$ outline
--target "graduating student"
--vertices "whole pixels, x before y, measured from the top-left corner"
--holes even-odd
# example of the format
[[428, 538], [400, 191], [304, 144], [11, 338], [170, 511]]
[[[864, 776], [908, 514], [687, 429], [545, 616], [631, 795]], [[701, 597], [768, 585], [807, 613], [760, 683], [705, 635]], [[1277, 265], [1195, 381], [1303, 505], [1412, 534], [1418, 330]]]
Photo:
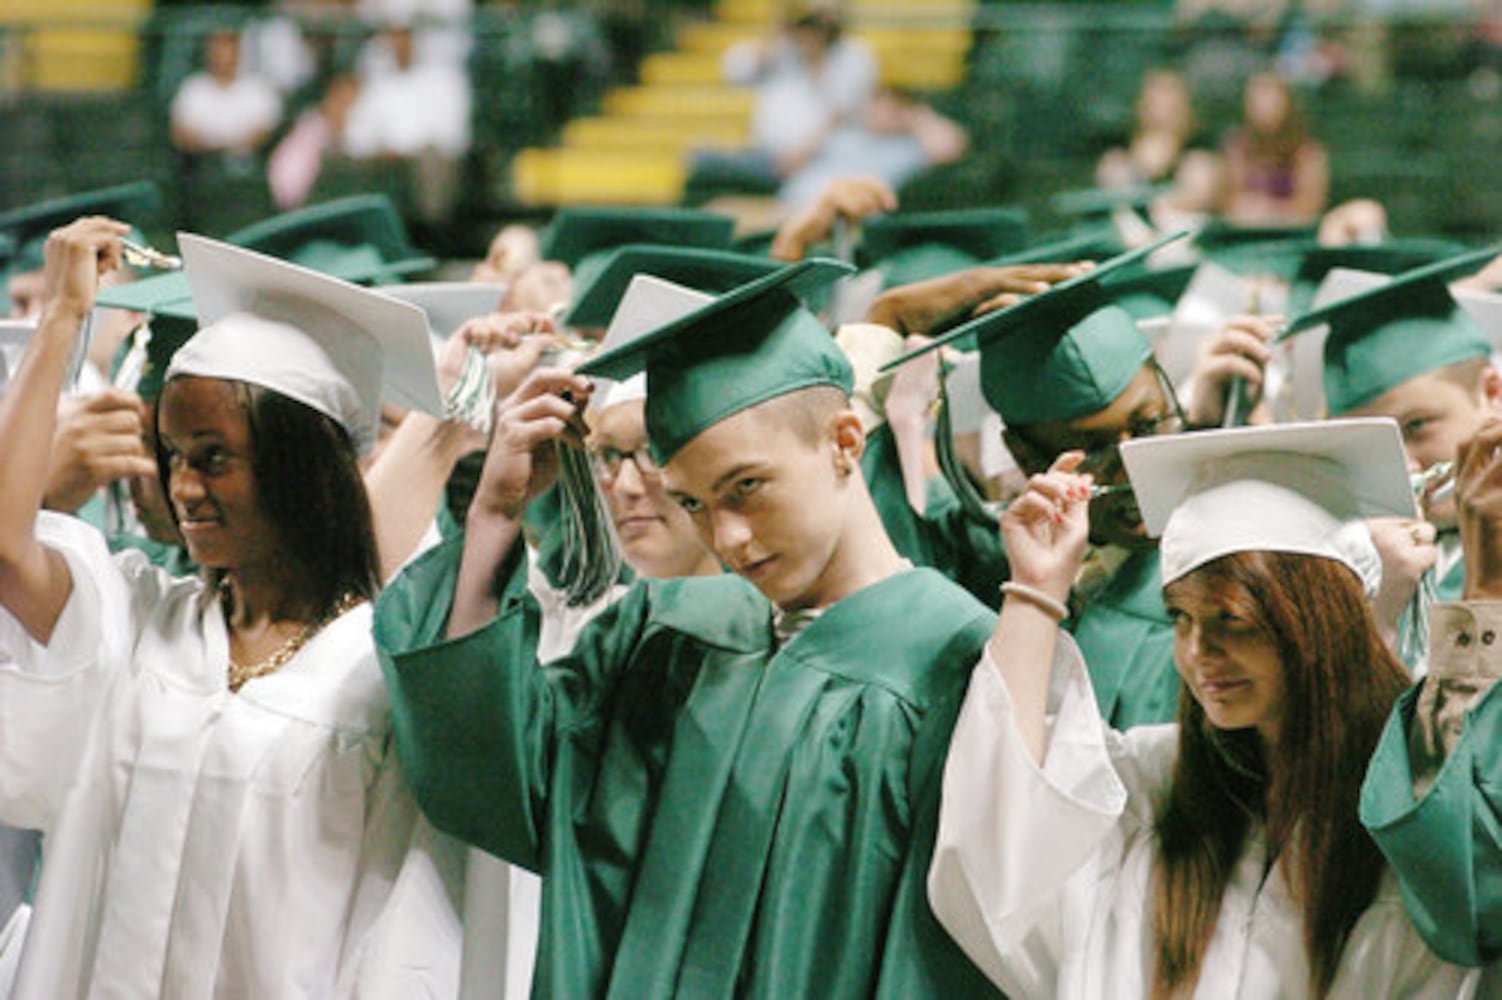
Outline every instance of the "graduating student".
[[[1117, 257], [1007, 309], [981, 317], [938, 338], [929, 348], [974, 334], [980, 343], [982, 393], [1006, 424], [1003, 440], [1025, 473], [1045, 472], [1056, 456], [1070, 449], [1085, 450], [1084, 469], [1104, 485], [1119, 486], [1125, 481], [1117, 448], [1124, 439], [1182, 431], [1186, 421], [1169, 382], [1153, 361], [1151, 347], [1127, 312], [1112, 302], [1112, 286], [1156, 246]], [[1162, 602], [1156, 543], [1144, 531], [1139, 511], [1129, 491], [1120, 490], [1090, 505], [1091, 540], [1098, 546], [1075, 589], [1074, 598], [1082, 607], [1070, 626], [1089, 664], [1097, 702], [1106, 720], [1121, 728], [1172, 719], [1178, 702], [1179, 681], [1171, 662], [1172, 623]]]
[[[402, 402], [432, 410], [441, 408], [425, 324], [416, 308], [226, 244], [185, 236], [181, 244], [204, 328], [173, 357], [159, 400], [157, 461], [174, 517], [203, 576], [172, 577], [133, 551], [110, 556], [102, 537], [78, 520], [38, 511], [57, 394], [75, 337], [94, 302], [98, 274], [118, 263], [123, 224], [88, 217], [52, 235], [47, 250], [48, 303], [20, 371], [0, 401], [8, 473], [0, 484], [0, 649], [16, 663], [1, 673], [0, 815], [45, 831], [46, 855], [15, 996], [47, 998], [111, 991], [138, 996], [407, 996], [456, 988], [459, 939], [450, 901], [458, 849], [422, 824], [391, 749], [388, 705], [369, 637], [370, 605], [382, 572], [405, 553], [377, 551], [377, 531], [354, 456], [373, 439], [383, 386]], [[436, 502], [443, 476], [403, 483]]]
[[1174, 625], [1174, 662], [1185, 683], [1177, 724], [1118, 732], [1102, 724], [1077, 649], [1056, 627], [1085, 545], [1090, 478], [1076, 474], [1081, 455], [1065, 455], [1007, 510], [1003, 523], [1014, 581], [956, 727], [946, 769], [939, 839], [929, 888], [937, 915], [975, 961], [1015, 1000], [1126, 997], [1475, 997], [1481, 974], [1444, 963], [1427, 949], [1404, 911], [1395, 881], [1356, 819], [1361, 760], [1369, 754], [1407, 674], [1382, 642], [1365, 597], [1377, 559], [1362, 517], [1412, 513], [1413, 503], [1396, 430], [1389, 420], [1368, 420], [1232, 430], [1128, 442], [1121, 450], [1150, 532], [1162, 534], [1162, 578]]
[[885, 537], [858, 467], [864, 434], [848, 404], [851, 370], [826, 330], [788, 291], [828, 267], [805, 262], [752, 283], [587, 364], [582, 372], [618, 380], [646, 368], [648, 447], [669, 491], [732, 575], [640, 582], [584, 630], [569, 655], [538, 665], [535, 615], [517, 595], [525, 576], [519, 525], [526, 503], [550, 482], [550, 448], [567, 433], [591, 385], [586, 375], [539, 370], [504, 404], [465, 536], [417, 561], [382, 597], [375, 626], [396, 708], [398, 746], [423, 808], [439, 827], [543, 874], [543, 921], [535, 990], [541, 996], [966, 996], [993, 992], [932, 920], [923, 892], [942, 756], [962, 680], [992, 626], [987, 610], [936, 572], [907, 566]]
[[[1396, 872], [1412, 919], [1430, 946], [1447, 960], [1473, 966], [1496, 963], [1502, 954], [1502, 854], [1495, 799], [1499, 767], [1499, 719], [1497, 636], [1502, 625], [1498, 519], [1502, 509], [1497, 492], [1502, 423], [1493, 418], [1460, 447], [1457, 474], [1460, 530], [1467, 556], [1464, 602], [1437, 604], [1432, 612], [1429, 672], [1419, 685], [1404, 694], [1389, 719], [1367, 773], [1361, 796], [1360, 818]], [[1495, 989], [1502, 976], [1495, 968], [1488, 972]]]
[[[1407, 271], [1389, 280], [1373, 278], [1373, 286], [1300, 316], [1290, 326], [1291, 333], [1328, 326], [1323, 346], [1323, 385], [1327, 410], [1331, 416], [1386, 416], [1397, 420], [1411, 466], [1417, 472], [1455, 459], [1459, 445], [1473, 435], [1489, 417], [1502, 416], [1502, 374], [1491, 364], [1492, 341], [1449, 292], [1447, 282], [1477, 269], [1497, 254], [1494, 249], [1466, 253]], [[1438, 541], [1437, 589], [1439, 600], [1459, 600], [1465, 573], [1453, 496], [1448, 496], [1449, 477], [1438, 477], [1427, 486], [1423, 513], [1429, 523], [1418, 536], [1426, 546]]]

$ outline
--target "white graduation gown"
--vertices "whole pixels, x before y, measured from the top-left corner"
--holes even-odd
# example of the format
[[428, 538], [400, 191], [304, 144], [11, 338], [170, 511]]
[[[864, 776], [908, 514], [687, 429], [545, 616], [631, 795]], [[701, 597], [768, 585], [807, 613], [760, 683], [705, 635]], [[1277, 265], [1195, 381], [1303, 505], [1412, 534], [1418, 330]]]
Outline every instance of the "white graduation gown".
[[426, 826], [403, 782], [390, 732], [388, 703], [370, 635], [370, 607], [363, 604], [328, 625], [280, 670], [232, 694], [227, 687], [228, 636], [220, 607], [197, 578], [171, 578], [133, 551], [110, 557], [101, 536], [77, 520], [44, 513], [37, 522], [40, 540], [65, 554], [74, 589], [46, 648], [30, 641], [14, 619], [0, 612], [0, 649], [15, 661], [0, 667], [0, 819], [45, 831], [44, 865], [14, 995], [21, 1000], [79, 997], [267, 997], [286, 998], [454, 996], [457, 990], [463, 875], [459, 848]]
[[[936, 915], [965, 951], [1014, 1000], [1115, 1000], [1148, 996], [1155, 967], [1153, 932], [1154, 809], [1166, 794], [1177, 749], [1177, 725], [1139, 727], [1120, 734], [1099, 718], [1084, 665], [1072, 642], [1062, 637], [1052, 679], [1049, 744], [1042, 769], [1032, 761], [1015, 727], [1007, 688], [987, 653], [975, 670], [948, 754], [938, 837], [928, 890]], [[1307, 997], [1309, 968], [1301, 920], [1280, 868], [1266, 873], [1266, 848], [1253, 836], [1229, 884], [1193, 996], [1202, 1000]], [[1480, 972], [1444, 964], [1427, 949], [1408, 920], [1390, 870], [1352, 932], [1329, 996], [1346, 1000], [1407, 997], [1452, 1000], [1480, 996]]]

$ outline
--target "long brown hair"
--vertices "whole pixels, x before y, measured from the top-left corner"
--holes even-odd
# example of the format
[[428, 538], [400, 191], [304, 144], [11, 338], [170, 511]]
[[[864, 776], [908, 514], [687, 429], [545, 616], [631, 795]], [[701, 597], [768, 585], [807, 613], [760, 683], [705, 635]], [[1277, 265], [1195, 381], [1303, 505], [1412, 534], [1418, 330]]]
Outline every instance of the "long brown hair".
[[1274, 643], [1283, 672], [1282, 734], [1276, 746], [1264, 746], [1254, 730], [1217, 731], [1187, 688], [1181, 691], [1179, 751], [1170, 790], [1155, 819], [1159, 848], [1155, 882], [1157, 959], [1153, 996], [1172, 997], [1191, 991], [1219, 916], [1223, 895], [1254, 821], [1263, 822], [1268, 841], [1284, 860], [1292, 897], [1301, 904], [1312, 991], [1322, 996], [1332, 984], [1349, 932], [1374, 897], [1383, 866], [1382, 857], [1359, 823], [1357, 809], [1364, 764], [1374, 750], [1392, 704], [1408, 684], [1408, 674], [1383, 643], [1355, 574], [1332, 559], [1272, 552], [1243, 552], [1221, 557], [1191, 574], [1232, 612], [1256, 625]]

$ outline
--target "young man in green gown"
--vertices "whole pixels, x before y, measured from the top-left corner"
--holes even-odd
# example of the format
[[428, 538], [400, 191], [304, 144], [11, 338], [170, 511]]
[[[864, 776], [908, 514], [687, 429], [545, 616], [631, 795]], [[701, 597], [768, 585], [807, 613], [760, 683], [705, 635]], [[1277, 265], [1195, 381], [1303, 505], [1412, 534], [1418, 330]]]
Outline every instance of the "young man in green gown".
[[[960, 997], [995, 994], [932, 919], [925, 892], [943, 757], [959, 699], [992, 625], [989, 611], [935, 571], [911, 568], [888, 541], [859, 469], [864, 433], [848, 402], [851, 368], [824, 327], [791, 295], [825, 265], [803, 263], [743, 287], [571, 373], [538, 370], [503, 406], [465, 534], [413, 564], [382, 596], [376, 624], [404, 767], [424, 809], [438, 826], [545, 876], [535, 992], [543, 996]], [[554, 441], [571, 436], [592, 375], [618, 379], [646, 369], [648, 445], [669, 489], [732, 575], [640, 582], [584, 630], [571, 653], [544, 665], [536, 662], [536, 607], [523, 598], [522, 511], [552, 479]]]

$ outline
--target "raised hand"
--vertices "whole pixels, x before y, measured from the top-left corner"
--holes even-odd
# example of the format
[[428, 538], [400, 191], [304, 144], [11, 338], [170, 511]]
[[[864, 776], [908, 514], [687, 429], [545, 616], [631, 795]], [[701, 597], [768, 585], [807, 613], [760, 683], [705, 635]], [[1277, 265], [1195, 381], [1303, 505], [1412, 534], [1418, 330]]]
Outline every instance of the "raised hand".
[[1261, 397], [1266, 367], [1272, 356], [1270, 344], [1276, 336], [1281, 317], [1244, 315], [1232, 318], [1212, 336], [1203, 339], [1198, 346], [1191, 380], [1194, 387], [1193, 396], [1187, 415], [1189, 422], [1196, 426], [1219, 426], [1224, 419], [1227, 396], [1233, 379], [1241, 379], [1250, 398], [1255, 401]]
[[50, 509], [74, 514], [100, 487], [116, 480], [136, 476], [154, 477], [157, 473], [155, 460], [147, 453], [143, 439], [142, 402], [136, 395], [116, 389], [108, 389], [85, 400], [66, 400], [61, 408], [53, 440], [44, 505]]
[[890, 187], [882, 180], [869, 176], [832, 178], [817, 200], [788, 219], [778, 230], [768, 254], [773, 259], [792, 263], [802, 260], [810, 248], [826, 240], [840, 217], [854, 222], [870, 215], [897, 210], [897, 199]]
[[1064, 605], [1078, 574], [1088, 537], [1088, 511], [1091, 477], [1073, 473], [1085, 456], [1080, 451], [1071, 451], [1060, 455], [1046, 472], [1030, 478], [1024, 491], [1008, 506], [1001, 519], [1001, 531], [1013, 581], [1043, 592]]
[[494, 431], [481, 480], [471, 508], [471, 518], [478, 512], [518, 520], [528, 503], [552, 485], [557, 476], [556, 459], [549, 443], [560, 439], [583, 448], [583, 430], [579, 415], [594, 386], [588, 378], [560, 369], [542, 368], [533, 371], [512, 394], [497, 404]]
[[1082, 263], [1025, 265], [1010, 267], [977, 267], [947, 275], [890, 289], [880, 295], [868, 310], [867, 321], [884, 325], [903, 335], [935, 335], [947, 324], [1010, 305], [1021, 297], [1045, 292], [1053, 285], [1084, 273], [1090, 265]]

